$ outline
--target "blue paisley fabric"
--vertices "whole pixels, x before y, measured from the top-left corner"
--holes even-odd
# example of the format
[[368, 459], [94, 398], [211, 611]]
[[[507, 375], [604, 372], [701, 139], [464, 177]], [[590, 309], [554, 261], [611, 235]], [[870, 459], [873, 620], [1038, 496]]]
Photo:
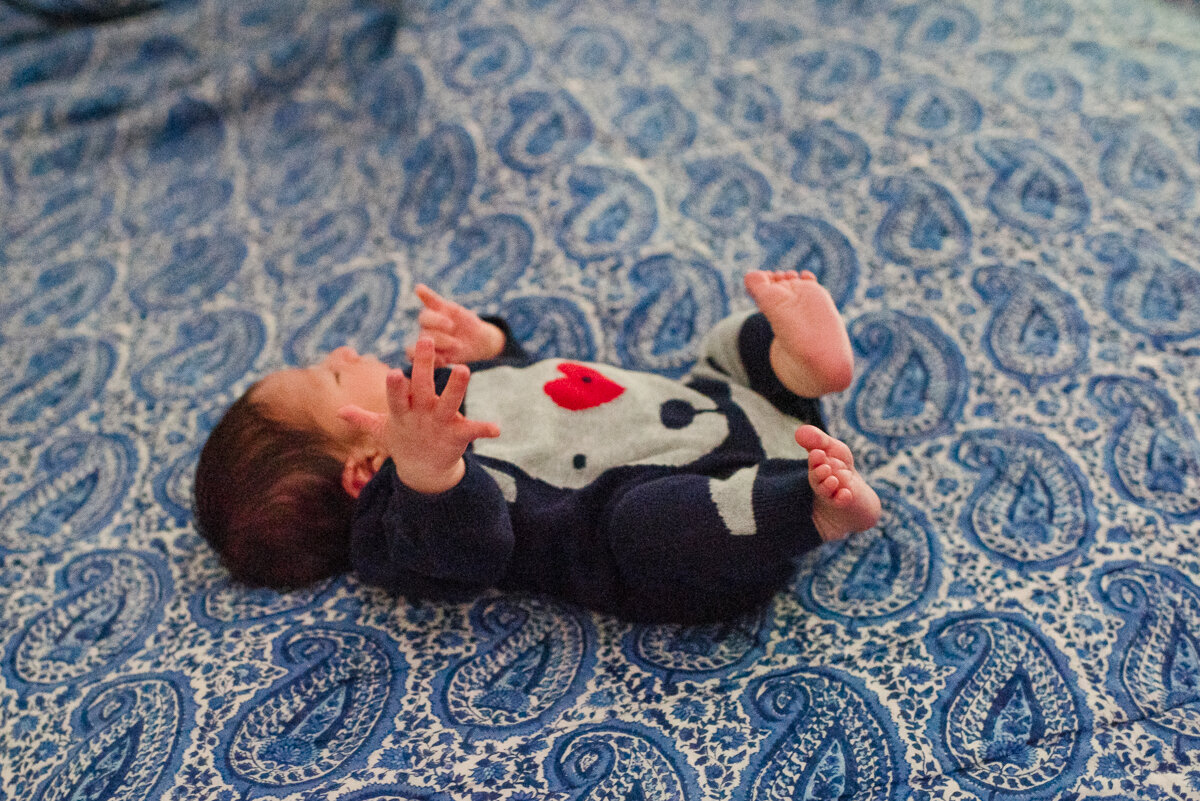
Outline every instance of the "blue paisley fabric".
[[[0, 799], [622, 801], [1200, 799], [1200, 12], [1194, 3], [1147, 0], [408, 0], [5, 0], [0, 8]], [[750, 308], [740, 276], [756, 268], [813, 270], [841, 304], [858, 358], [853, 386], [825, 404], [832, 431], [847, 440], [884, 502], [880, 526], [802, 559], [792, 585], [760, 613], [716, 626], [635, 626], [545, 599], [492, 592], [466, 604], [406, 604], [344, 577], [285, 595], [235, 586], [194, 530], [189, 493], [199, 445], [221, 411], [259, 375], [347, 344], [398, 361], [415, 322], [417, 281], [506, 319], [527, 350], [682, 376], [693, 365], [700, 337], [723, 316]]]

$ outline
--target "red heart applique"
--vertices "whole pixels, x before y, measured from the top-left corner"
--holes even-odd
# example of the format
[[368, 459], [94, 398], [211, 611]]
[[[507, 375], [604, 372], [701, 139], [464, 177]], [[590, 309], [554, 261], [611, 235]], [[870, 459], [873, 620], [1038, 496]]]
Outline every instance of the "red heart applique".
[[574, 411], [596, 407], [615, 399], [625, 391], [624, 387], [605, 377], [597, 371], [584, 365], [572, 363], [560, 363], [557, 369], [566, 376], [547, 382], [544, 386], [544, 391], [560, 407]]

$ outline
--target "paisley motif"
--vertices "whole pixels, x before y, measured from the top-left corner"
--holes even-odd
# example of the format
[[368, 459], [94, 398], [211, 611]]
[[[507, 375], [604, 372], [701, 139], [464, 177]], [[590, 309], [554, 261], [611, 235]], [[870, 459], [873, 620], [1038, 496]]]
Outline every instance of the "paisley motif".
[[761, 270], [780, 270], [811, 271], [840, 307], [852, 297], [859, 273], [859, 262], [856, 252], [844, 234], [832, 225], [820, 219], [798, 215], [789, 215], [776, 220], [762, 220], [755, 229], [755, 238], [762, 245], [764, 252]]
[[989, 52], [979, 58], [997, 72], [995, 88], [1004, 92], [1024, 106], [1034, 111], [1049, 113], [1074, 113], [1078, 111], [1082, 95], [1082, 85], [1075, 75], [1055, 62], [1041, 59], [1037, 53]]
[[860, 136], [827, 120], [810, 124], [789, 136], [789, 142], [796, 151], [797, 157], [791, 172], [792, 180], [813, 186], [832, 185], [864, 175], [870, 160], [869, 148]]
[[514, 27], [506, 25], [494, 27], [473, 27], [460, 30], [458, 36], [462, 49], [450, 65], [446, 74], [446, 82], [450, 85], [465, 91], [506, 86], [528, 71], [532, 58], [530, 50]]
[[75, 801], [79, 799], [128, 799], [132, 801], [149, 801], [162, 797], [176, 774], [186, 744], [182, 732], [183, 725], [194, 714], [191, 699], [182, 688], [188, 687], [185, 679], [163, 674], [142, 674], [123, 678], [95, 687], [89, 692], [72, 717], [73, 744], [65, 762], [58, 767], [35, 795], [36, 801]]
[[112, 212], [113, 200], [111, 191], [77, 185], [77, 181], [60, 181], [46, 194], [30, 192], [25, 194], [19, 203], [10, 205], [6, 212], [6, 234], [2, 252], [12, 257], [39, 257], [44, 254], [66, 252], [77, 242], [93, 240], [102, 233]]
[[664, 31], [651, 45], [650, 51], [653, 56], [666, 66], [678, 68], [685, 68], [695, 72], [703, 71], [708, 61], [710, 51], [707, 41], [697, 33], [694, 27], [688, 23], [667, 24]]
[[262, 51], [253, 53], [251, 61], [251, 71], [256, 87], [261, 91], [277, 93], [300, 84], [320, 63], [327, 47], [327, 34], [320, 26], [299, 23], [292, 35], [272, 39]]
[[1102, 119], [1093, 121], [1090, 126], [1093, 139], [1104, 147], [1100, 157], [1100, 177], [1104, 184], [1117, 195], [1154, 210], [1173, 209], [1184, 212], [1192, 206], [1195, 195], [1195, 187], [1174, 151], [1152, 133], [1129, 123], [1112, 120]]
[[476, 182], [476, 149], [468, 133], [461, 126], [442, 124], [418, 144], [404, 162], [406, 181], [403, 195], [390, 220], [390, 231], [399, 239], [412, 242], [420, 241], [453, 225], [464, 210]]
[[214, 586], [192, 595], [189, 604], [192, 614], [200, 624], [214, 631], [240, 626], [251, 625], [269, 619], [285, 617], [312, 607], [320, 600], [326, 597], [337, 581], [327, 581], [282, 592], [264, 588], [249, 588], [226, 577], [218, 581]]
[[326, 144], [313, 146], [314, 152], [304, 153], [300, 151], [288, 152], [283, 161], [282, 168], [271, 171], [264, 185], [255, 188], [264, 194], [260, 198], [257, 191], [251, 200], [264, 216], [274, 216], [293, 208], [298, 212], [336, 193], [350, 170], [344, 149]]
[[945, 771], [952, 772], [964, 787], [994, 799], [1048, 799], [1071, 787], [1086, 764], [1092, 748], [1089, 735], [1093, 718], [1078, 687], [1078, 681], [1057, 649], [1018, 615], [974, 612], [949, 615], [933, 623], [925, 642], [937, 662], [955, 669], [938, 697], [928, 729], [933, 748]]
[[160, 174], [163, 169], [175, 174], [190, 174], [196, 165], [209, 162], [218, 154], [226, 138], [225, 126], [220, 113], [212, 104], [190, 97], [183, 97], [166, 112], [166, 118], [154, 137], [146, 154], [151, 173]]
[[62, 129], [57, 138], [49, 138], [12, 148], [17, 156], [15, 174], [9, 174], [25, 184], [50, 189], [59, 181], [69, 181], [87, 176], [89, 165], [108, 161], [113, 155], [117, 132], [112, 119], [129, 105], [128, 90], [118, 87], [95, 87], [93, 96], [57, 103], [47, 103], [44, 113], [51, 116], [68, 115], [82, 124], [70, 129]]
[[696, 116], [685, 107], [670, 89], [661, 86], [649, 91], [634, 87], [623, 88], [621, 92], [621, 107], [614, 119], [615, 126], [623, 135], [634, 153], [645, 159], [668, 153], [676, 155], [690, 147], [695, 139], [697, 129]]
[[767, 614], [764, 610], [755, 614], [743, 616], [733, 621], [703, 625], [635, 625], [622, 641], [622, 650], [628, 658], [650, 671], [663, 675], [664, 680], [668, 685], [678, 678], [702, 678], [724, 675], [747, 664], [760, 653], [767, 633]]
[[357, 94], [375, 122], [390, 132], [410, 135], [415, 131], [425, 93], [425, 82], [419, 67], [408, 61], [391, 60], [385, 65], [373, 68], [363, 75], [356, 86]]
[[629, 272], [629, 281], [637, 290], [638, 301], [627, 317], [615, 344], [623, 366], [678, 377], [688, 371], [696, 356], [696, 344], [728, 313], [728, 299], [721, 276], [708, 262], [698, 259], [684, 260], [673, 255], [664, 254], [647, 258], [635, 264]]
[[57, 580], [58, 593], [52, 605], [32, 619], [10, 645], [4, 669], [5, 678], [9, 685], [59, 685], [78, 682], [115, 668], [136, 652], [161, 617], [164, 603], [171, 590], [170, 574], [157, 556], [131, 551], [110, 551], [100, 550], [78, 555], [60, 571]]
[[1049, 569], [1073, 559], [1092, 543], [1098, 522], [1086, 476], [1062, 449], [1037, 432], [1012, 429], [987, 429], [967, 432], [954, 445], [955, 460], [981, 475], [958, 520], [966, 538], [1010, 567], [1024, 571]]
[[1073, 232], [1082, 229], [1090, 219], [1091, 204], [1079, 179], [1067, 165], [1032, 141], [1000, 138], [992, 138], [979, 141], [975, 148], [996, 173], [996, 179], [988, 191], [987, 203], [1001, 221], [1036, 236]]
[[434, 708], [439, 717], [450, 725], [467, 729], [473, 734], [503, 738], [536, 730], [579, 696], [595, 665], [595, 633], [589, 620], [552, 602], [531, 598], [504, 597], [482, 600], [471, 611], [471, 623], [482, 643], [476, 653], [448, 669], [434, 680]]
[[975, 13], [960, 5], [932, 0], [928, 2], [895, 8], [888, 14], [900, 25], [896, 41], [897, 49], [923, 53], [949, 53], [974, 43], [979, 37], [980, 23]]
[[971, 228], [959, 204], [944, 187], [920, 177], [893, 177], [874, 183], [871, 190], [873, 196], [888, 206], [875, 236], [876, 249], [888, 259], [902, 265], [921, 269], [954, 268], [966, 261], [970, 254], [972, 241]]
[[732, 54], [745, 58], [758, 58], [777, 48], [785, 48], [798, 42], [803, 34], [797, 26], [779, 19], [759, 18], [734, 22], [730, 50]]
[[104, 528], [125, 499], [137, 470], [136, 452], [128, 438], [118, 435], [75, 433], [53, 440], [40, 456], [35, 474], [39, 481], [0, 509], [0, 551], [58, 551], [72, 543], [87, 540]]
[[1110, 265], [1111, 271], [1106, 288], [1105, 305], [1112, 318], [1130, 330], [1147, 335], [1156, 346], [1163, 347], [1166, 343], [1186, 340], [1200, 334], [1200, 308], [1192, 300], [1200, 295], [1200, 270], [1168, 255], [1156, 238], [1144, 231], [1138, 231], [1130, 241], [1117, 234], [1104, 235], [1092, 241], [1089, 247], [1100, 261]]
[[1050, 112], [1072, 112], [1078, 109], [1082, 95], [1082, 87], [1079, 80], [1071, 73], [1055, 67], [1041, 67], [1020, 63], [1010, 80], [1010, 85], [1023, 104], [1034, 109]]
[[215, 234], [181, 238], [172, 245], [169, 261], [153, 274], [133, 287], [130, 293], [131, 299], [143, 310], [169, 310], [192, 309], [212, 297], [234, 278], [241, 268], [248, 252], [247, 244], [230, 230]]
[[780, 100], [772, 88], [748, 76], [721, 77], [714, 81], [714, 87], [720, 98], [715, 109], [717, 116], [727, 123], [732, 131], [741, 138], [750, 138], [777, 130], [780, 126], [782, 109]]
[[750, 167], [740, 158], [705, 159], [692, 162], [685, 166], [692, 187], [681, 206], [682, 213], [722, 235], [734, 236], [752, 224], [757, 217], [769, 207], [771, 196], [771, 185], [763, 175]]
[[572, 28], [566, 35], [556, 50], [554, 61], [568, 76], [584, 78], [597, 78], [621, 74], [629, 57], [629, 48], [623, 37], [615, 29], [605, 26]]
[[851, 625], [873, 624], [909, 615], [925, 605], [936, 591], [941, 581], [940, 545], [922, 511], [903, 500], [900, 494], [884, 484], [876, 487], [882, 503], [883, 517], [875, 527], [839, 542], [829, 551], [821, 551], [819, 560], [812, 569], [801, 573], [796, 593], [806, 608], [822, 616]]
[[887, 133], [930, 144], [972, 133], [980, 128], [982, 117], [982, 107], [970, 93], [962, 89], [945, 85], [929, 76], [891, 88], [886, 94], [890, 103]]
[[405, 787], [402, 781], [399, 787], [394, 783], [389, 783], [385, 788], [369, 788], [351, 793], [340, 797], [340, 801], [453, 801], [452, 797], [440, 792], [431, 793], [424, 789]]
[[4, 319], [3, 328], [13, 334], [24, 329], [56, 330], [71, 327], [90, 314], [107, 296], [113, 285], [116, 273], [114, 266], [106, 260], [87, 258], [55, 265], [41, 272], [31, 293], [10, 304], [0, 307], [0, 319]]
[[369, 352], [391, 317], [399, 290], [397, 279], [388, 265], [359, 270], [335, 277], [318, 288], [319, 311], [302, 326], [288, 341], [285, 347], [285, 353], [290, 363], [306, 365], [313, 363], [335, 348], [344, 345], [350, 345], [363, 352]]
[[1044, 36], [1058, 38], [1064, 36], [1073, 24], [1074, 11], [1069, 4], [1060, 0], [1038, 0], [1034, 2], [1027, 0], [996, 0], [994, 9], [998, 22], [1026, 36]]
[[801, 98], [823, 103], [830, 103], [842, 98], [861, 87], [875, 80], [879, 76], [881, 60], [878, 52], [862, 46], [850, 44], [840, 44], [835, 46], [810, 49], [795, 57], [791, 63], [799, 74], [797, 92]]
[[968, 387], [966, 365], [960, 350], [932, 321], [898, 312], [877, 312], [864, 315], [855, 320], [849, 331], [855, 350], [867, 360], [867, 366], [857, 379], [846, 412], [851, 425], [868, 437], [892, 450], [949, 432], [960, 416], [966, 400]]
[[48, 41], [41, 47], [14, 53], [5, 66], [5, 82], [11, 90], [18, 90], [44, 83], [71, 79], [83, 69], [93, 51], [95, 37], [85, 29], [80, 29], [78, 34], [65, 41], [57, 42]]
[[192, 518], [192, 494], [193, 480], [200, 447], [196, 446], [182, 455], [156, 474], [153, 481], [154, 497], [162, 506], [164, 511], [171, 515], [177, 524], [184, 524]]
[[385, 733], [378, 724], [385, 719], [403, 691], [407, 667], [390, 642], [373, 632], [351, 626], [338, 627], [303, 624], [284, 634], [275, 644], [275, 660], [288, 671], [287, 675], [253, 697], [230, 723], [222, 740], [229, 743], [226, 757], [217, 764], [235, 786], [272, 790], [285, 787], [290, 792], [337, 775], [339, 769], [361, 749], [370, 749]]
[[662, 800], [699, 798], [699, 790], [693, 770], [668, 740], [659, 733], [634, 723], [613, 721], [605, 723], [585, 725], [557, 740], [548, 756], [546, 772], [551, 792], [570, 794], [571, 801], [627, 801], [631, 799]]
[[363, 15], [361, 24], [355, 25], [342, 39], [343, 54], [342, 58], [347, 70], [355, 81], [361, 81], [373, 71], [379, 69], [395, 52], [395, 38], [401, 23], [399, 13], [382, 10], [376, 10]]
[[212, 397], [224, 392], [248, 371], [262, 349], [266, 334], [262, 320], [252, 312], [228, 309], [203, 314], [180, 323], [176, 333], [176, 342], [173, 348], [152, 358], [145, 366], [134, 372], [132, 379], [134, 388], [146, 399], [172, 400]]
[[151, 232], [173, 233], [178, 230], [199, 225], [227, 210], [234, 188], [231, 178], [212, 175], [194, 175], [185, 173], [168, 182], [146, 180], [135, 188], [138, 214], [126, 214], [125, 226], [134, 235]]
[[484, 218], [474, 225], [457, 229], [449, 248], [449, 260], [437, 273], [438, 285], [444, 287], [457, 302], [467, 303], [502, 294], [506, 289], [515, 286], [529, 265], [532, 257], [534, 238], [533, 228], [523, 218], [510, 214], [498, 214]]
[[1089, 327], [1075, 298], [1035, 270], [1032, 264], [1026, 270], [995, 265], [978, 269], [972, 277], [972, 286], [994, 310], [983, 337], [985, 351], [999, 370], [1018, 379], [1033, 393], [1040, 386], [1072, 374], [1087, 366]]
[[477, 0], [413, 0], [405, 5], [403, 10], [406, 22], [410, 20], [414, 23], [421, 26], [430, 25], [444, 25], [467, 16], [475, 7]]
[[370, 218], [364, 206], [350, 205], [336, 211], [321, 212], [317, 217], [304, 216], [285, 220], [272, 234], [274, 255], [265, 262], [266, 270], [279, 281], [287, 281], [301, 276], [308, 277], [331, 272], [354, 257], [364, 245], [370, 228]]
[[1093, 377], [1088, 386], [1089, 398], [1105, 413], [1115, 419], [1105, 454], [1106, 467], [1113, 485], [1122, 496], [1142, 506], [1157, 510], [1173, 521], [1184, 522], [1200, 518], [1200, 447], [1192, 428], [1175, 403], [1166, 392], [1151, 382], [1131, 377], [1111, 375]]
[[653, 192], [632, 172], [602, 167], [586, 166], [573, 169], [568, 179], [568, 186], [574, 203], [565, 216], [558, 238], [559, 244], [569, 256], [583, 262], [614, 256], [637, 247], [649, 240], [658, 224], [657, 204]]
[[1168, 566], [1131, 562], [1107, 564], [1092, 580], [1092, 588], [1097, 598], [1123, 619], [1118, 639], [1109, 658], [1107, 686], [1109, 690], [1130, 715], [1169, 740], [1181, 738], [1192, 748], [1200, 743], [1200, 710], [1196, 703], [1200, 695], [1196, 679], [1200, 664], [1200, 591], [1193, 581], [1177, 570]]
[[564, 358], [582, 361], [594, 361], [596, 354], [594, 325], [572, 299], [555, 296], [524, 296], [504, 301], [500, 311], [516, 338], [535, 361], [544, 358]]
[[897, 801], [906, 796], [907, 769], [903, 747], [891, 727], [890, 718], [858, 680], [832, 668], [806, 667], [772, 672], [751, 682], [740, 700], [755, 726], [767, 729], [767, 738], [751, 758], [735, 797], [756, 801], [828, 798], [870, 798], [882, 801]]
[[569, 162], [589, 145], [593, 137], [593, 125], [585, 110], [568, 92], [560, 90], [554, 93], [537, 91], [518, 94], [509, 100], [509, 108], [513, 118], [512, 124], [499, 139], [497, 150], [503, 162], [514, 170], [529, 174]]

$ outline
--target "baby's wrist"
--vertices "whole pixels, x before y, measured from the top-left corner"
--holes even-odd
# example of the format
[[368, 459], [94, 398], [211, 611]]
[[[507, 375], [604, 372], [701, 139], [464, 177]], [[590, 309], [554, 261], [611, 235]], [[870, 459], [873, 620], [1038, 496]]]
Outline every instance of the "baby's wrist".
[[422, 494], [439, 494], [454, 488], [461, 482], [465, 474], [465, 461], [461, 456], [456, 462], [447, 468], [420, 466], [410, 463], [403, 466], [394, 460], [397, 477], [407, 488]]
[[483, 358], [490, 359], [498, 357], [503, 351], [507, 341], [506, 335], [504, 331], [493, 323], [484, 321], [485, 339], [487, 350], [487, 355]]

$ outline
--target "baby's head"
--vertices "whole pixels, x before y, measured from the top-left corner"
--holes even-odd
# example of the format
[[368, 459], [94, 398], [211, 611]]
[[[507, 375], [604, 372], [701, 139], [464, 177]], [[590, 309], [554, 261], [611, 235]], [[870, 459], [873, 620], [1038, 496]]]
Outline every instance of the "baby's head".
[[372, 356], [361, 357], [350, 348], [338, 348], [316, 365], [273, 372], [256, 383], [226, 411], [205, 442], [198, 461], [194, 486], [194, 507], [197, 526], [235, 578], [250, 585], [283, 588], [302, 586], [344, 571], [348, 566], [350, 524], [356, 497], [387, 457], [366, 436], [338, 416], [339, 408], [354, 404], [370, 411], [386, 412], [386, 365]]

